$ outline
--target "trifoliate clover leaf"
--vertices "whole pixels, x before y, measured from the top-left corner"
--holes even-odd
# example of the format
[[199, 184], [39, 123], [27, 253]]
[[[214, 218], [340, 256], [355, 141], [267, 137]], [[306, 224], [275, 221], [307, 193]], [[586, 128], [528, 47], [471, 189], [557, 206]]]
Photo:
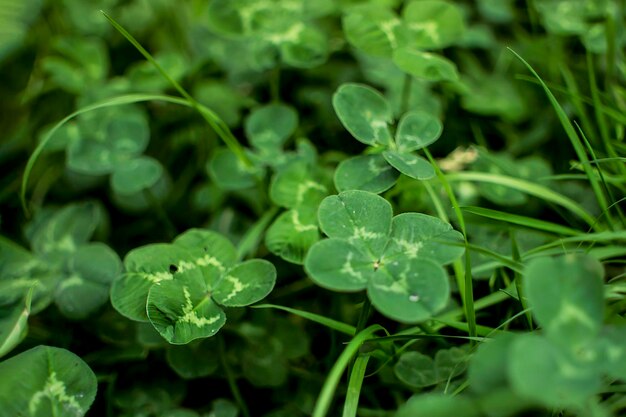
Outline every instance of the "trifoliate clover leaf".
[[305, 260], [305, 269], [314, 282], [331, 290], [352, 292], [366, 289], [373, 305], [383, 314], [395, 320], [408, 323], [424, 321], [445, 307], [449, 298], [449, 286], [447, 274], [443, 266], [461, 256], [465, 250], [459, 244], [463, 236], [449, 225], [434, 217], [415, 213], [405, 213], [392, 218], [392, 206], [383, 198], [369, 192], [353, 190], [328, 197], [322, 201], [318, 213], [318, 218], [322, 231], [330, 238], [320, 241], [312, 246]]
[[251, 145], [250, 149], [245, 150], [249, 162], [247, 163], [229, 149], [221, 149], [214, 153], [206, 166], [207, 171], [216, 184], [221, 188], [227, 190], [237, 190], [253, 187], [261, 177], [262, 178], [267, 167], [279, 170], [294, 161], [301, 160], [303, 156], [289, 152], [284, 152], [283, 147], [284, 143], [296, 130], [298, 123], [298, 115], [294, 108], [281, 104], [269, 104], [255, 109], [245, 120], [245, 133]]
[[402, 354], [394, 367], [394, 371], [397, 377], [403, 382], [414, 387], [420, 388], [443, 383], [463, 373], [466, 367], [465, 363], [468, 357], [467, 351], [463, 348], [453, 347], [449, 349], [444, 349], [437, 351], [434, 359], [427, 355], [414, 351], [406, 352]]
[[124, 262], [127, 271], [112, 285], [111, 298], [113, 306], [123, 315], [137, 321], [149, 321], [166, 340], [173, 344], [186, 344], [193, 340], [214, 335], [225, 324], [226, 316], [221, 306], [238, 307], [250, 305], [267, 296], [274, 286], [276, 275], [275, 266], [264, 260], [256, 259], [236, 263], [236, 249], [226, 238], [217, 233], [199, 229], [191, 229], [176, 238], [172, 244], [152, 244], [130, 251]]
[[123, 164], [140, 155], [147, 147], [150, 134], [146, 115], [137, 108], [131, 106], [109, 107], [98, 111], [83, 114], [79, 120], [80, 138], [71, 142], [67, 151], [67, 166], [74, 171], [90, 175], [104, 175], [112, 173], [118, 165]]
[[[221, 0], [214, 0], [209, 3], [208, 12], [209, 24], [212, 30], [223, 35], [243, 40], [247, 43], [259, 42], [265, 45], [264, 57], [259, 55], [259, 59], [265, 59], [279, 54], [284, 63], [300, 68], [309, 68], [321, 64], [326, 60], [328, 53], [328, 42], [323, 31], [316, 28], [310, 19], [318, 16], [311, 14], [304, 2], [281, 1], [267, 2], [261, 0], [243, 1]], [[269, 68], [277, 63], [272, 62]]]
[[345, 128], [359, 141], [375, 148], [375, 153], [346, 159], [338, 165], [335, 175], [335, 185], [340, 192], [354, 189], [379, 193], [393, 186], [400, 172], [412, 178], [420, 180], [430, 179], [436, 175], [434, 169], [428, 161], [412, 152], [425, 147], [437, 140], [441, 134], [442, 125], [434, 115], [421, 111], [410, 112], [401, 117], [394, 140], [392, 139], [389, 127], [393, 120], [391, 106], [384, 96], [370, 87], [358, 84], [342, 84], [333, 96], [333, 105], [336, 113]]
[[32, 287], [32, 303], [30, 309], [32, 314], [38, 313], [54, 301], [63, 315], [73, 319], [83, 319], [93, 313], [107, 302], [110, 283], [120, 273], [121, 263], [116, 253], [103, 243], [87, 243], [102, 220], [101, 208], [97, 204], [89, 202], [67, 206], [43, 216], [36, 216], [30, 227], [29, 235], [33, 249], [32, 253], [4, 239], [0, 239], [0, 263], [8, 267], [0, 269], [0, 306], [9, 307], [25, 297]]

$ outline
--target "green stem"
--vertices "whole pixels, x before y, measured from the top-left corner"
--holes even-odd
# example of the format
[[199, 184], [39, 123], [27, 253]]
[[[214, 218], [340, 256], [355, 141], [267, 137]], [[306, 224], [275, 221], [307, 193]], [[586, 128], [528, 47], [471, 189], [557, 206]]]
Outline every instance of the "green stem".
[[360, 315], [357, 323], [356, 332], [357, 334], [361, 332], [365, 327], [370, 316], [371, 312], [371, 302], [367, 294], [365, 294], [363, 303]]
[[402, 90], [401, 106], [400, 108], [401, 114], [406, 113], [409, 109], [412, 84], [413, 77], [409, 74], [405, 74]]
[[280, 65], [278, 65], [271, 71], [270, 80], [270, 88], [271, 98], [272, 102], [276, 103], [280, 102], [280, 84], [281, 72]]
[[237, 385], [235, 377], [229, 365], [226, 356], [224, 339], [222, 335], [218, 336], [219, 351], [220, 359], [226, 375], [231, 392], [239, 407], [243, 416], [244, 417], [250, 417], [250, 414], [246, 404]]
[[150, 205], [154, 210], [157, 216], [163, 224], [166, 233], [169, 238], [172, 239], [177, 235], [177, 231], [174, 224], [160, 202], [149, 188], [143, 189], [143, 193]]

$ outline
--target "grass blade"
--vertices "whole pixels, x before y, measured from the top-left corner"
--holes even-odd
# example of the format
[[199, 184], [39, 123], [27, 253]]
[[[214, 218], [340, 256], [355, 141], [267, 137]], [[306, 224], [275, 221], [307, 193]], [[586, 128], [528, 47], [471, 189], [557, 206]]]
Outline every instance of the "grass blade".
[[530, 228], [544, 231], [560, 235], [575, 236], [581, 234], [582, 232], [568, 227], [553, 223], [524, 216], [507, 213], [501, 211], [471, 206], [460, 207], [462, 210], [482, 217], [514, 224]]
[[367, 366], [370, 356], [368, 355], [361, 355], [355, 360], [350, 377], [342, 417], [356, 417], [360, 393]]
[[454, 268], [462, 295], [462, 300], [465, 308], [466, 318], [469, 328], [469, 334], [472, 338], [476, 336], [476, 317], [474, 305], [473, 286], [473, 282], [471, 272], [471, 264], [470, 259], [467, 253], [468, 242], [467, 235], [463, 213], [459, 205], [453, 190], [448, 181], [445, 175], [441, 170], [432, 156], [425, 147], [424, 151], [434, 169], [452, 204], [462, 232], [466, 249], [465, 264], [464, 269], [460, 261], [454, 262]]
[[608, 204], [605, 196], [596, 177], [593, 173], [589, 164], [589, 159], [582, 143], [567, 115], [551, 91], [533, 67], [518, 54], [510, 48], [508, 48], [527, 68], [539, 81], [545, 93], [556, 112], [561, 123], [579, 160], [583, 163], [583, 167], [593, 190], [599, 205], [602, 210], [606, 209]]
[[514, 189], [539, 198], [545, 201], [550, 202], [565, 208], [572, 213], [576, 215], [596, 231], [601, 231], [602, 227], [598, 225], [595, 219], [581, 206], [573, 200], [558, 193], [544, 186], [540, 185], [524, 180], [503, 175], [470, 171], [464, 171], [462, 172], [448, 173], [447, 177], [449, 181], [470, 181], [483, 182], [501, 185]]
[[110, 16], [105, 12], [101, 10], [101, 12], [116, 30], [125, 38], [141, 53], [147, 61], [151, 63], [159, 72], [186, 100], [196, 111], [198, 111], [205, 120], [211, 126], [226, 145], [238, 158], [243, 163], [247, 166], [253, 165], [241, 146], [226, 124], [216, 113], [201, 105], [175, 80], [162, 68], [154, 58], [135, 38]]
[[37, 160], [58, 129], [74, 118], [82, 114], [104, 108], [109, 107], [148, 101], [163, 101], [181, 105], [189, 106], [187, 101], [179, 98], [163, 95], [135, 94], [129, 94], [108, 99], [89, 105], [75, 111], [64, 118], [60, 121], [51, 129], [46, 134], [30, 156], [27, 162], [24, 172], [21, 185], [20, 196], [22, 207], [25, 213], [29, 213], [26, 202], [26, 191], [30, 175]]
[[356, 331], [355, 327], [317, 314], [282, 306], [271, 304], [261, 304], [259, 305], [250, 306], [253, 308], [271, 308], [288, 312], [298, 316], [325, 326], [331, 329], [354, 337]]
[[346, 369], [352, 358], [358, 351], [361, 346], [365, 341], [375, 338], [374, 334], [380, 331], [384, 331], [383, 327], [379, 325], [372, 325], [365, 329], [354, 337], [346, 347], [337, 360], [331, 369], [326, 380], [313, 410], [312, 417], [325, 417], [329, 411], [331, 403], [344, 370]]

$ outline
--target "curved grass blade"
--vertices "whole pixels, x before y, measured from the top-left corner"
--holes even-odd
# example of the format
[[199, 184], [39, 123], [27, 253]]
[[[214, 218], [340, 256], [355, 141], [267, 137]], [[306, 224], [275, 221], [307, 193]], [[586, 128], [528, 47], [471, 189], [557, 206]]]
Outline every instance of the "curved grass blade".
[[127, 31], [109, 15], [105, 12], [101, 10], [101, 12], [116, 30], [134, 46], [144, 57], [149, 62], [156, 68], [159, 72], [188, 102], [190, 106], [200, 113], [203, 118], [211, 126], [224, 142], [231, 151], [236, 154], [239, 160], [247, 166], [253, 165], [241, 145], [237, 140], [230, 130], [227, 124], [215, 113], [211, 110], [201, 105], [175, 80], [167, 73], [147, 50]]
[[583, 163], [583, 168], [596, 197], [596, 199], [602, 210], [606, 210], [608, 203], [605, 195], [600, 185], [589, 164], [589, 159], [582, 143], [567, 115], [551, 91], [533, 67], [518, 54], [510, 48], [508, 48], [526, 67], [539, 81], [545, 93], [556, 112], [561, 124], [565, 131], [579, 160]]
[[530, 228], [544, 231], [561, 235], [574, 236], [582, 234], [582, 232], [568, 227], [549, 222], [528, 217], [503, 212], [495, 210], [471, 206], [465, 206], [460, 208], [466, 212], [490, 219], [497, 220], [522, 226]]
[[356, 335], [356, 328], [352, 326], [317, 314], [282, 306], [270, 304], [263, 304], [251, 306], [251, 308], [271, 308], [285, 311], [298, 316], [325, 326], [333, 330], [352, 336]]
[[108, 99], [89, 105], [75, 111], [64, 118], [60, 121], [51, 129], [46, 134], [37, 146], [29, 158], [27, 162], [21, 184], [20, 197], [22, 207], [25, 213], [29, 212], [26, 204], [26, 189], [31, 172], [37, 160], [58, 129], [74, 118], [84, 113], [108, 107], [130, 104], [148, 101], [163, 101], [188, 106], [187, 101], [176, 97], [161, 95], [137, 94], [129, 94]]
[[501, 185], [512, 188], [563, 207], [579, 217], [593, 229], [597, 231], [601, 231], [602, 227], [598, 225], [595, 219], [581, 206], [573, 200], [560, 194], [555, 192], [544, 186], [520, 179], [498, 174], [468, 171], [445, 174], [449, 181], [469, 181], [484, 182]]

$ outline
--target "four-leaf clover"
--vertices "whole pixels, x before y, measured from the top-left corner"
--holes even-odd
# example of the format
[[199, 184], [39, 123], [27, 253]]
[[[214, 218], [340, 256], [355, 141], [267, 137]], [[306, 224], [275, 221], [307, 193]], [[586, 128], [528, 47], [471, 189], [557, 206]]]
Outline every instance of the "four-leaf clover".
[[321, 229], [330, 238], [321, 241], [312, 246], [305, 260], [305, 269], [316, 283], [331, 290], [354, 292], [367, 289], [368, 295], [373, 305], [384, 315], [398, 321], [410, 323], [426, 320], [445, 307], [449, 299], [449, 286], [447, 274], [443, 266], [460, 257], [465, 250], [459, 244], [463, 236], [446, 223], [434, 217], [417, 213], [404, 213], [393, 217], [390, 203], [375, 194], [363, 191], [353, 190], [325, 198], [320, 205], [318, 216]]

